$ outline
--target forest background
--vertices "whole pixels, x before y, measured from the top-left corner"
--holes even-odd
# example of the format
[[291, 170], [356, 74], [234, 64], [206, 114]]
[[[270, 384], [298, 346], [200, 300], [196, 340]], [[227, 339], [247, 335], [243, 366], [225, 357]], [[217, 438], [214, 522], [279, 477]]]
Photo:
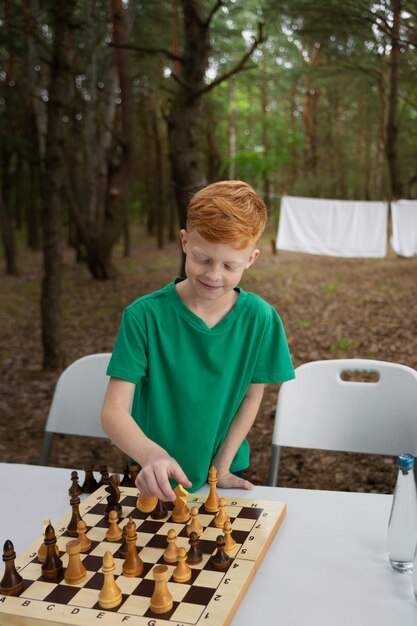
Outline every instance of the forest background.
[[[185, 225], [187, 203], [194, 192], [211, 181], [240, 178], [249, 182], [263, 195], [270, 211], [270, 227], [261, 242], [262, 254], [243, 284], [268, 299], [282, 314], [295, 366], [313, 359], [355, 356], [395, 361], [417, 368], [416, 259], [399, 259], [390, 251], [384, 260], [333, 259], [273, 251], [282, 194], [346, 199], [385, 200], [417, 197], [417, 0], [317, 0], [265, 1], [239, 0], [90, 0], [5, 0], [0, 9], [0, 225], [5, 274], [1, 277], [0, 430], [0, 461], [37, 462], [42, 433], [57, 376], [67, 364], [88, 352], [111, 351], [123, 307], [138, 296], [163, 286], [183, 269], [176, 233]], [[396, 476], [393, 459], [291, 450], [283, 456], [280, 485], [390, 491]], [[253, 451], [250, 475], [255, 482], [266, 483], [277, 388], [269, 387], [250, 439]], [[79, 468], [93, 456], [119, 471], [124, 463], [119, 452], [103, 442], [57, 441], [51, 463]]]

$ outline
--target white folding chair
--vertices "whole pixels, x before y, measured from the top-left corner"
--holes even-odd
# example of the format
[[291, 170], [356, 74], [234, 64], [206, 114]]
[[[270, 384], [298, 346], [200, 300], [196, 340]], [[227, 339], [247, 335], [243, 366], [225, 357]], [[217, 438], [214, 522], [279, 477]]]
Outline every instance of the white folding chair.
[[[396, 455], [403, 453], [417, 454], [417, 371], [401, 364], [365, 359], [340, 359], [311, 362], [300, 366], [295, 371], [295, 379], [283, 383], [279, 391], [272, 442], [272, 452], [269, 473], [268, 485], [275, 486], [277, 482], [281, 446], [327, 450]], [[367, 382], [347, 380], [344, 372], [364, 372], [372, 375]]]
[[85, 356], [75, 361], [63, 371], [57, 382], [44, 432], [39, 461], [39, 465], [47, 465], [54, 433], [87, 436], [101, 438], [108, 438], [101, 426], [100, 414], [109, 379], [106, 372], [111, 353], [99, 353]]

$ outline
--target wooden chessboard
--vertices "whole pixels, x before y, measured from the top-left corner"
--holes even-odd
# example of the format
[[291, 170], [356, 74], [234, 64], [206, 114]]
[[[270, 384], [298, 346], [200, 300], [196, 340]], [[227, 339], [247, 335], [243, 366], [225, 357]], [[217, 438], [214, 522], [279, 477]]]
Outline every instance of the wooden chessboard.
[[[68, 585], [62, 576], [52, 581], [44, 579], [41, 574], [41, 566], [37, 558], [37, 551], [43, 540], [42, 536], [16, 558], [16, 567], [24, 580], [24, 589], [19, 596], [0, 596], [0, 626], [42, 626], [60, 626], [64, 624], [75, 626], [89, 626], [100, 624], [116, 625], [127, 623], [137, 626], [225, 626], [229, 623], [286, 513], [285, 503], [236, 498], [227, 498], [227, 511], [231, 519], [233, 536], [237, 543], [227, 570], [220, 572], [214, 569], [209, 560], [216, 548], [216, 537], [222, 532], [214, 526], [214, 515], [205, 512], [203, 504], [207, 496], [190, 494], [187, 499], [189, 507], [195, 506], [200, 509], [199, 519], [205, 529], [199, 543], [204, 555], [202, 562], [192, 567], [192, 579], [185, 583], [175, 583], [171, 577], [175, 565], [169, 565], [168, 587], [174, 599], [173, 609], [162, 615], [153, 614], [149, 606], [154, 587], [152, 569], [155, 564], [164, 563], [163, 558], [168, 530], [173, 527], [177, 533], [177, 546], [189, 548], [185, 525], [171, 522], [171, 512], [164, 520], [153, 520], [149, 514], [141, 513], [136, 507], [137, 489], [121, 487], [122, 527], [131, 515], [137, 525], [137, 543], [140, 556], [145, 565], [141, 577], [129, 578], [122, 575], [123, 559], [117, 556], [121, 543], [106, 542], [104, 535], [109, 525], [104, 515], [108, 494], [102, 487], [80, 503], [80, 512], [88, 528], [88, 536], [93, 543], [89, 552], [81, 556], [87, 571], [87, 578], [81, 585]], [[103, 583], [102, 565], [104, 553], [109, 550], [114, 555], [116, 584], [122, 589], [122, 602], [116, 609], [104, 610], [98, 606], [98, 595]], [[52, 519], [64, 568], [68, 562], [65, 546], [70, 537], [65, 531], [71, 517], [70, 513], [55, 525]], [[12, 535], [4, 539], [14, 540]]]

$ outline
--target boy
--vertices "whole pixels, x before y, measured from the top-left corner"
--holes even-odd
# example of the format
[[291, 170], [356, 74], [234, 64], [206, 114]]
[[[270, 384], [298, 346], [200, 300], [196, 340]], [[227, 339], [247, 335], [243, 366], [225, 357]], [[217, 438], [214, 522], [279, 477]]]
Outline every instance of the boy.
[[111, 376], [102, 411], [102, 426], [112, 441], [141, 466], [136, 483], [141, 493], [167, 501], [176, 499], [170, 484], [170, 478], [195, 491], [205, 483], [210, 465], [217, 466], [218, 486], [251, 489], [253, 485], [239, 476], [249, 463], [249, 447], [245, 438], [254, 421], [262, 399], [265, 384], [284, 381], [295, 377], [281, 320], [275, 310], [261, 298], [238, 288], [243, 272], [253, 264], [259, 254], [256, 243], [266, 224], [267, 210], [262, 200], [248, 184], [238, 181], [223, 181], [208, 186], [194, 195], [188, 209], [187, 229], [179, 233], [184, 254], [186, 279], [177, 279], [162, 289], [137, 299], [125, 311], [107, 373]]

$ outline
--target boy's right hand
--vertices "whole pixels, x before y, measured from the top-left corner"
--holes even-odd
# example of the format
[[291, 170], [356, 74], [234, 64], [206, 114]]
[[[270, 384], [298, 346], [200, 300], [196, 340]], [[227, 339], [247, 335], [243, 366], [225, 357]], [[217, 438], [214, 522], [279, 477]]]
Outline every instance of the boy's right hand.
[[176, 496], [169, 482], [170, 477], [186, 488], [191, 487], [192, 483], [188, 479], [180, 466], [175, 459], [169, 456], [166, 452], [161, 450], [159, 454], [152, 457], [149, 461], [144, 463], [136, 479], [136, 485], [140, 492], [147, 497], [156, 497], [162, 501], [174, 501]]

